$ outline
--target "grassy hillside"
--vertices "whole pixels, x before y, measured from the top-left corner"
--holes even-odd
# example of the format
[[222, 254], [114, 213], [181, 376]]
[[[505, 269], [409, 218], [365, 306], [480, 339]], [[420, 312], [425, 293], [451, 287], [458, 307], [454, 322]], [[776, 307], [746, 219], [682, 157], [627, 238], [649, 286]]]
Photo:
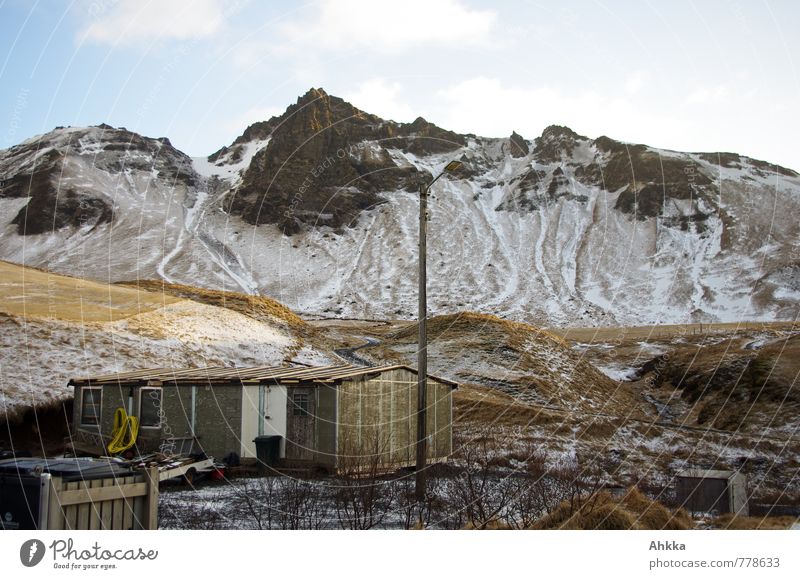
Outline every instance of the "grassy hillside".
[[178, 302], [180, 298], [164, 293], [154, 293], [67, 276], [55, 274], [41, 270], [0, 261], [0, 311], [14, 316], [33, 317], [82, 322], [112, 322]]
[[[491, 387], [507, 394], [519, 402], [619, 415], [639, 414], [639, 404], [628, 385], [615, 382], [599, 371], [579, 354], [571, 350], [567, 341], [549, 331], [529, 325], [473, 312], [432, 317], [428, 322], [429, 366], [431, 371], [464, 383]], [[383, 335], [381, 345], [365, 350], [388, 360], [404, 360], [415, 364], [418, 326], [412, 323]]]
[[136, 282], [119, 282], [118, 287], [143, 289], [150, 294], [161, 295], [168, 299], [183, 298], [210, 305], [225, 308], [259, 320], [274, 323], [282, 323], [296, 332], [306, 333], [310, 331], [309, 325], [287, 307], [271, 298], [228, 291], [213, 290], [180, 284], [172, 284], [158, 280], [143, 280]]

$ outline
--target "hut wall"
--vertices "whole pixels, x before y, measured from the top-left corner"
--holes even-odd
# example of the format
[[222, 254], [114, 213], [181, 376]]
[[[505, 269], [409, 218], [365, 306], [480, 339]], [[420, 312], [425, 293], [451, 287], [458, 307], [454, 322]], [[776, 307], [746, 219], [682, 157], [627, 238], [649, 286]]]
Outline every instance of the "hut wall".
[[[139, 407], [140, 388], [128, 385], [109, 384], [102, 386], [102, 395], [99, 424], [93, 427], [81, 424], [81, 412], [82, 392], [87, 386], [75, 386], [75, 402], [73, 410], [73, 422], [75, 427], [85, 430], [98, 432], [106, 440], [110, 439], [113, 433], [114, 418], [117, 408], [121, 407], [134, 416], [138, 415]], [[140, 429], [137, 439], [137, 451], [146, 452], [157, 449], [161, 440], [161, 430], [157, 428]]]
[[259, 422], [261, 425], [261, 430], [263, 431], [264, 418], [263, 417], [266, 412], [265, 386], [261, 385], [247, 385], [242, 387], [241, 408], [241, 441], [239, 454], [243, 458], [252, 458], [256, 457], [256, 451], [254, 441], [255, 437], [265, 433], [259, 431]]
[[[124, 408], [127, 412], [135, 415], [137, 411], [135, 404], [136, 396], [136, 388], [132, 388], [128, 386], [110, 385], [102, 386], [101, 418], [99, 431], [104, 436], [111, 436], [113, 431], [114, 418], [116, 409], [120, 407]], [[129, 392], [133, 391], [133, 397], [129, 400]]]
[[[380, 455], [382, 463], [397, 465], [415, 464], [416, 451], [417, 374], [404, 369], [398, 369], [386, 372], [369, 380], [361, 378], [343, 382], [339, 387], [338, 402], [338, 451], [340, 456], [357, 455], [365, 456]], [[442, 460], [451, 453], [451, 409], [452, 399], [450, 386], [428, 379], [427, 410], [428, 460]]]
[[167, 385], [162, 388], [161, 426], [160, 433], [164, 450], [170, 450], [175, 451], [175, 445], [170, 445], [170, 439], [183, 439], [195, 436], [192, 421], [194, 417], [196, 429], [196, 412], [193, 412], [192, 395], [193, 387], [195, 391], [195, 407], [198, 393], [202, 387], [182, 386], [178, 387]]
[[195, 432], [201, 447], [206, 454], [222, 461], [229, 453], [234, 452], [241, 456], [242, 388], [235, 386], [215, 386], [203, 385], [197, 387], [195, 409], [196, 423]]
[[315, 462], [325, 465], [334, 465], [336, 461], [336, 438], [337, 434], [336, 421], [337, 387], [324, 383], [316, 388], [316, 425]]

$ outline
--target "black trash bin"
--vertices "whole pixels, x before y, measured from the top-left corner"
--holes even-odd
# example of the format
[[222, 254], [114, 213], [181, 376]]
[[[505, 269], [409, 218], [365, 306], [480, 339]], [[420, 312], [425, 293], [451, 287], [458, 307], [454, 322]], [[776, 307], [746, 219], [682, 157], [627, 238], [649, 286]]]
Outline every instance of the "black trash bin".
[[258, 462], [260, 468], [271, 467], [277, 466], [280, 459], [280, 445], [282, 437], [277, 435], [263, 435], [255, 438], [254, 440]]

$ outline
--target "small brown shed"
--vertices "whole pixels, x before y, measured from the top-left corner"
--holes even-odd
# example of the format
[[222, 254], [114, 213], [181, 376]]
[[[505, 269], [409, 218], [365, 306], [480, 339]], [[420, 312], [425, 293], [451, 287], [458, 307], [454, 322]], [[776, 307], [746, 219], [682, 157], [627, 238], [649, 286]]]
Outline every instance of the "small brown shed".
[[[405, 365], [370, 367], [340, 365], [322, 367], [280, 367], [173, 369], [163, 368], [70, 380], [75, 392], [74, 421], [75, 447], [99, 453], [110, 438], [116, 409], [121, 407], [141, 421], [136, 450], [144, 452], [160, 449], [192, 448], [221, 459], [234, 452], [244, 459], [256, 459], [255, 439], [261, 436], [280, 436], [279, 459], [283, 464], [316, 465], [339, 471], [350, 462], [376, 456], [385, 467], [413, 466], [415, 459], [417, 400], [417, 371]], [[452, 451], [452, 391], [458, 386], [455, 382], [429, 375], [427, 395], [428, 458], [432, 462], [445, 461]]]

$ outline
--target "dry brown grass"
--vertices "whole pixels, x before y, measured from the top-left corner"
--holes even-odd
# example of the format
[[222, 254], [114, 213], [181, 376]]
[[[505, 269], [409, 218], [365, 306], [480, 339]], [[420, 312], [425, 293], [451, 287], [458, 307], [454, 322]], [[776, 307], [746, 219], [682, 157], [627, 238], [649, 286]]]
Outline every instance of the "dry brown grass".
[[789, 516], [769, 517], [751, 517], [739, 516], [732, 514], [726, 514], [709, 521], [710, 526], [718, 529], [731, 530], [785, 530], [791, 528], [792, 525], [800, 521], [798, 518]]
[[523, 426], [555, 424], [561, 424], [564, 420], [564, 415], [550, 410], [522, 403], [511, 396], [492, 388], [468, 384], [461, 384], [454, 394], [454, 419], [458, 422], [512, 426]]
[[577, 435], [578, 439], [583, 439], [587, 437], [599, 439], [611, 439], [620, 427], [627, 423], [623, 418], [607, 418], [589, 417], [582, 422]]
[[509, 524], [499, 519], [495, 518], [482, 525], [477, 525], [471, 521], [467, 522], [461, 530], [511, 530], [512, 528]]
[[157, 280], [142, 280], [137, 282], [120, 282], [119, 286], [134, 287], [173, 298], [175, 297], [188, 299], [205, 304], [229, 309], [260, 321], [273, 322], [277, 321], [284, 324], [296, 333], [306, 334], [310, 332], [308, 324], [287, 307], [271, 298], [228, 291], [214, 290], [178, 284], [172, 284]]
[[630, 327], [568, 328], [548, 328], [549, 332], [568, 340], [586, 343], [604, 343], [663, 339], [684, 336], [701, 335], [711, 333], [724, 333], [740, 331], [765, 330], [778, 332], [783, 331], [795, 331], [800, 330], [800, 323], [786, 322], [732, 322], [730, 323], [667, 325], [638, 326]]
[[0, 311], [22, 317], [33, 317], [85, 322], [110, 322], [128, 318], [135, 315], [155, 310], [166, 305], [182, 301], [177, 297], [71, 277], [0, 261]]
[[633, 486], [622, 497], [615, 497], [606, 492], [599, 492], [572, 502], [564, 501], [553, 511], [535, 523], [532, 529], [549, 530], [557, 529], [566, 530], [687, 530], [693, 528], [692, 520], [683, 509], [673, 512], [663, 505], [645, 496]]
[[[645, 384], [652, 383], [654, 393], [666, 393], [680, 403], [671, 405], [682, 414], [676, 414], [680, 421], [693, 426], [710, 427], [734, 432], [743, 431], [756, 432], [766, 425], [794, 425], [800, 409], [800, 394], [795, 386], [800, 369], [800, 335], [769, 330], [755, 334], [725, 334], [724, 339], [706, 345], [690, 343], [671, 346], [668, 354], [651, 364], [652, 369], [645, 377]], [[766, 337], [771, 341], [760, 348], [745, 348], [753, 339]]]
[[[436, 316], [429, 319], [426, 326], [429, 340], [470, 338], [479, 337], [484, 339], [496, 334], [500, 335], [509, 340], [512, 345], [521, 343], [533, 337], [547, 339], [565, 347], [570, 346], [562, 337], [542, 328], [519, 322], [503, 319], [493, 315], [474, 312], [460, 312], [460, 313]], [[418, 336], [418, 323], [411, 323], [388, 335], [387, 337], [399, 341], [416, 340]]]

